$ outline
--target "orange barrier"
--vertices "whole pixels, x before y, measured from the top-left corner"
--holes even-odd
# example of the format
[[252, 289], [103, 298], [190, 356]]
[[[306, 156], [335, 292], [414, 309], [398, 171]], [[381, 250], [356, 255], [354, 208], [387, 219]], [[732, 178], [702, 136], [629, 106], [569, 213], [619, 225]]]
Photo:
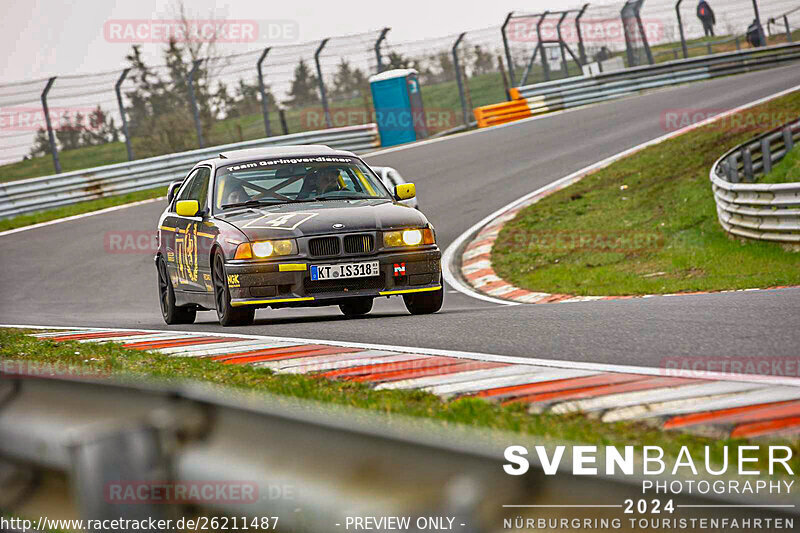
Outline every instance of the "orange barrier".
[[474, 115], [480, 128], [511, 122], [533, 116], [532, 112], [526, 100], [520, 99], [479, 107], [474, 109]]

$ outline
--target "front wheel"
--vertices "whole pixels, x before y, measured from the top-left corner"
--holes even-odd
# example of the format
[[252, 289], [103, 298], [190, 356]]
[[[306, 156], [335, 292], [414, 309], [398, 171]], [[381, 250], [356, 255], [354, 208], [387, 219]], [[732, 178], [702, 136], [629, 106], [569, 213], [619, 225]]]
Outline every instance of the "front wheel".
[[404, 302], [407, 309], [412, 315], [417, 315], [432, 314], [437, 312], [443, 307], [444, 293], [443, 285], [439, 290], [433, 291], [407, 294], [403, 295]]
[[339, 305], [339, 307], [342, 313], [349, 318], [361, 316], [368, 314], [372, 310], [373, 304], [373, 298], [368, 297], [366, 298], [356, 298]]
[[196, 315], [196, 309], [187, 307], [177, 307], [176, 303], [174, 290], [170, 281], [166, 263], [161, 256], [157, 263], [158, 279], [159, 297], [162, 316], [166, 324], [170, 325], [179, 324], [191, 324], [195, 321]]
[[221, 325], [225, 327], [247, 325], [253, 324], [255, 313], [255, 309], [251, 307], [236, 308], [231, 305], [231, 301], [230, 292], [228, 288], [224, 266], [224, 261], [221, 252], [217, 251], [214, 258], [212, 277], [214, 285], [215, 301], [218, 319]]

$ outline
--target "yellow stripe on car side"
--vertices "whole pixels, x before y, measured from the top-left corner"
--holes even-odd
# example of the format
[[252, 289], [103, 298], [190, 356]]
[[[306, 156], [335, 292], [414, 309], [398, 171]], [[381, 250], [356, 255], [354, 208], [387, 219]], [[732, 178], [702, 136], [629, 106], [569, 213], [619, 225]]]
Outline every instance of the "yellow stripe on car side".
[[160, 229], [164, 231], [166, 231], [175, 232], [177, 228], [173, 227], [164, 226], [160, 226], [159, 230]]
[[289, 298], [281, 299], [259, 300], [237, 301], [231, 301], [231, 306], [258, 305], [276, 303], [303, 302], [301, 301], [312, 301], [316, 298], [312, 297], [303, 297], [301, 298]]
[[197, 232], [197, 235], [202, 237], [211, 238], [211, 239], [215, 238], [215, 235], [201, 232]]
[[384, 296], [390, 295], [407, 294], [412, 293], [429, 292], [441, 290], [442, 289], [441, 285], [436, 287], [432, 287], [416, 289], [395, 290], [391, 291], [383, 291], [378, 294]]
[[307, 264], [279, 264], [279, 272], [301, 272], [307, 270]]

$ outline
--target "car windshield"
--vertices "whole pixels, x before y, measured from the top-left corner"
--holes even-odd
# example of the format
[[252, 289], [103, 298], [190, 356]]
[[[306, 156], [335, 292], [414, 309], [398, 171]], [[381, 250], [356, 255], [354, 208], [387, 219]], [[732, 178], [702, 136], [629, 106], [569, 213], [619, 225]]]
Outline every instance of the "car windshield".
[[214, 195], [216, 209], [222, 209], [252, 205], [299, 202], [307, 202], [342, 199], [391, 199], [390, 195], [382, 183], [366, 165], [355, 157], [324, 156], [257, 160], [218, 167]]

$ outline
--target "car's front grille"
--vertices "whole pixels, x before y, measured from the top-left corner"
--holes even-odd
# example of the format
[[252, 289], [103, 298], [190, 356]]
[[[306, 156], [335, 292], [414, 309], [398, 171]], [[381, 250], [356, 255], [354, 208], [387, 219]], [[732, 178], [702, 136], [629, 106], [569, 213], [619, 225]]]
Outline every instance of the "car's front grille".
[[339, 255], [340, 251], [340, 242], [338, 237], [325, 237], [321, 238], [313, 239], [309, 241], [309, 250], [312, 256], [328, 256]]
[[349, 291], [368, 290], [383, 290], [385, 287], [385, 281], [383, 276], [375, 276], [374, 277], [337, 280], [311, 281], [309, 277], [305, 279], [305, 289], [307, 293], [312, 294], [329, 293]]
[[362, 234], [358, 235], [349, 235], [344, 238], [344, 248], [346, 253], [351, 254], [372, 252], [374, 245], [374, 237], [369, 234]]

